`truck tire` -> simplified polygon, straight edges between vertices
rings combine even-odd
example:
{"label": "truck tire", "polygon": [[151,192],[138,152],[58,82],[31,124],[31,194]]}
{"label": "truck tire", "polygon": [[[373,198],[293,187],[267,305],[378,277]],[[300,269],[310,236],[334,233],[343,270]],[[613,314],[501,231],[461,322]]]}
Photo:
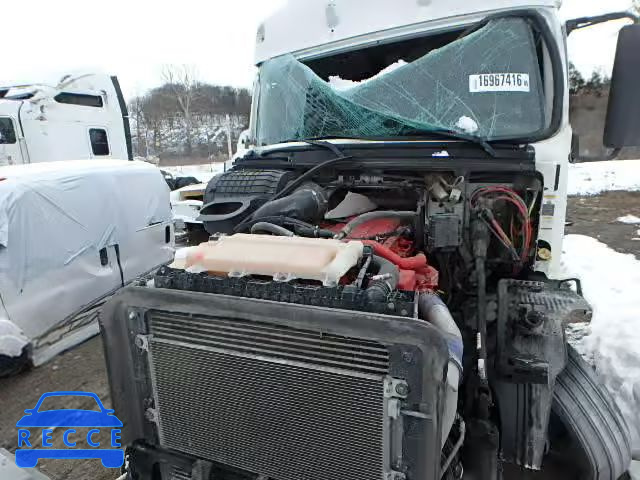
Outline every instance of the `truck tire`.
{"label": "truck tire", "polygon": [[4,355],[0,355],[0,378],[16,375],[27,369],[29,365],[29,356],[27,348],[24,348],[20,356],[18,357],[11,357]]}
{"label": "truck tire", "polygon": [[615,402],[598,379],[594,371],[571,346],[568,346],[568,362],[566,368],[558,377],[554,392],[553,410],[587,461],[583,478],[591,480],[617,480],[627,473],[631,460],[631,449],[629,428]]}

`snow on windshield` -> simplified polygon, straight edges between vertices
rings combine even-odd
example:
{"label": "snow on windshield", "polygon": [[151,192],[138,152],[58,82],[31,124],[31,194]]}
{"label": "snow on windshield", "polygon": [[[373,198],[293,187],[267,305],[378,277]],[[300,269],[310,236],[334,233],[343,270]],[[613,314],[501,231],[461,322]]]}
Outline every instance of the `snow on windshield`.
{"label": "snow on windshield", "polygon": [[490,140],[529,137],[545,129],[545,103],[534,34],[527,20],[511,17],[491,21],[483,27],[409,63],[396,62],[366,81],[354,82],[334,77],[327,82],[291,55],[273,58],[260,67],[258,113],[256,137],[259,146],[283,141],[325,136],[368,137],[393,137],[443,130],[475,135]]}
{"label": "snow on windshield", "polygon": [[401,59],[388,66],[372,77],[368,79],[360,81],[355,81],[347,79],[344,79],[337,75],[329,77],[329,83],[334,89],[339,90],[345,90],[370,81],[380,77],[393,71],[407,64],[407,62]]}

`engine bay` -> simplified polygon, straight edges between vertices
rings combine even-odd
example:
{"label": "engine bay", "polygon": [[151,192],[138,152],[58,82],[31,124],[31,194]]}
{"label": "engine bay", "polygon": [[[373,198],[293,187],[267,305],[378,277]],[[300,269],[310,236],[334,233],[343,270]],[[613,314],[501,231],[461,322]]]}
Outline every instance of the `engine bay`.
{"label": "engine bay", "polygon": [[[200,218],[211,238],[157,271],[152,281],[133,286],[109,303],[102,322],[108,351],[126,350],[127,355],[109,355],[112,383],[123,387],[114,392],[114,403],[123,406],[132,422],[124,433],[137,471],[143,476],[155,468],[210,469],[214,478],[297,480],[311,463],[322,467],[303,478],[403,479],[460,478],[463,471],[473,472],[474,478],[492,478],[497,462],[539,470],[548,450],[554,390],[568,362],[564,326],[572,312],[589,310],[584,300],[562,280],[548,280],[538,267],[553,254],[544,234],[545,185],[535,167],[535,152],[529,147],[500,145],[490,152],[467,143],[393,143],[340,145],[310,140],[307,145],[249,153],[207,184]],[[290,457],[301,445],[312,445],[324,451],[321,463],[303,453]],[[200,432],[203,417],[214,436],[205,432],[192,442],[184,437]],[[364,438],[371,438],[366,450],[350,448]],[[351,393],[342,390],[345,381],[354,383]],[[362,401],[372,408],[363,414]]]}
{"label": "engine bay", "polygon": [[[193,283],[212,283],[214,278],[241,296],[282,300],[282,290],[305,291],[305,295],[287,295],[295,302],[314,304],[320,298],[350,296],[363,297],[352,303],[351,308],[415,316],[414,308],[382,308],[392,296],[410,297],[410,293],[437,292],[449,300],[467,288],[474,267],[474,236],[486,239],[487,267],[500,276],[515,277],[530,269],[533,257],[536,210],[540,204],[542,185],[536,176],[516,174],[503,183],[486,183],[451,172],[416,173],[376,171],[369,173],[336,172],[333,178],[323,171],[298,173],[289,169],[233,169],[213,178],[207,187],[201,219],[212,238],[191,251],[187,258],[161,270],[158,281],[162,286],[217,292],[213,287],[194,287]],[[195,281],[193,276],[181,277],[182,271],[200,274]],[[341,254],[348,245],[352,254],[346,256]],[[345,307],[345,302],[337,302],[336,306]]]}
{"label": "engine bay", "polygon": [[[153,283],[157,288],[221,295],[319,308],[328,319],[331,310],[395,317],[399,329],[407,319],[418,320],[417,325],[435,327],[448,347],[448,365],[444,376],[432,385],[442,384],[442,413],[438,415],[441,441],[448,463],[459,458],[465,423],[460,412],[469,412],[465,420],[480,419],[478,424],[470,424],[475,431],[490,428],[491,391],[488,372],[504,342],[497,346],[498,317],[508,311],[497,312],[497,290],[501,281],[528,282],[534,277],[535,243],[543,187],[540,176],[506,160],[497,171],[487,171],[487,162],[449,160],[447,151],[438,151],[421,168],[384,167],[352,169],[344,155],[315,163],[308,168],[254,168],[261,159],[250,160],[212,179],[207,187],[200,218],[211,236],[209,241],[191,248],[186,257],[158,270]],[[543,366],[534,373],[551,384],[554,380],[535,355],[503,354],[501,359],[520,373],[529,371],[529,364]],[[538,462],[545,445],[536,440],[536,457],[523,457],[515,462]],[[550,413],[549,401],[537,405],[541,418]],[[364,339],[369,337],[367,321],[357,327]],[[491,430],[472,448],[484,448]],[[305,318],[299,318],[298,328],[305,328]],[[493,451],[479,456],[493,458],[497,453]],[[510,296],[507,289],[500,299],[504,302]],[[458,395],[462,388],[469,394]]]}

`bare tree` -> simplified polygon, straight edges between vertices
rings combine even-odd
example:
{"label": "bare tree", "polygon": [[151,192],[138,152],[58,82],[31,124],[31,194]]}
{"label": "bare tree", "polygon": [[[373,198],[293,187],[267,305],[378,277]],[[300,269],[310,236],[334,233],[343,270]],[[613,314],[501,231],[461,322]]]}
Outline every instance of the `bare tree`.
{"label": "bare tree", "polygon": [[192,151],[193,109],[193,105],[197,98],[200,84],[197,78],[197,72],[195,67],[186,65],[177,66],[175,65],[168,65],[163,68],[162,74],[162,78],[172,91],[176,98],[184,122],[185,136],[185,150],[187,155],[191,155]]}
{"label": "bare tree", "polygon": [[632,4],[632,8],[634,12],[640,15],[640,0],[633,0]]}

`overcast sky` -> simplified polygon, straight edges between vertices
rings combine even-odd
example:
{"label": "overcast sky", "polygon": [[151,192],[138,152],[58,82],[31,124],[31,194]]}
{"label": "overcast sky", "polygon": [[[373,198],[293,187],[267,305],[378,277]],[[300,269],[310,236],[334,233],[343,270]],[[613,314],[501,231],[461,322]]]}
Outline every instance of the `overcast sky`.
{"label": "overcast sky", "polygon": [[[91,0],[23,0],[2,2],[0,22],[3,37],[0,67],[0,85],[41,82],[53,83],[65,73],[84,71],[99,71],[118,74],[127,98],[141,93],[159,84],[161,67],[167,64],[187,64],[195,66],[201,79],[213,83],[250,87],[253,77],[253,51],[256,28],[263,18],[283,4],[286,0],[182,0],[178,1],[148,0],[110,0],[106,2]],[[570,36],[570,57],[587,74],[599,66],[609,72],[613,58],[618,24],[593,27]],[[562,13],[565,18],[595,14],[628,8],[631,0],[565,0]]]}

